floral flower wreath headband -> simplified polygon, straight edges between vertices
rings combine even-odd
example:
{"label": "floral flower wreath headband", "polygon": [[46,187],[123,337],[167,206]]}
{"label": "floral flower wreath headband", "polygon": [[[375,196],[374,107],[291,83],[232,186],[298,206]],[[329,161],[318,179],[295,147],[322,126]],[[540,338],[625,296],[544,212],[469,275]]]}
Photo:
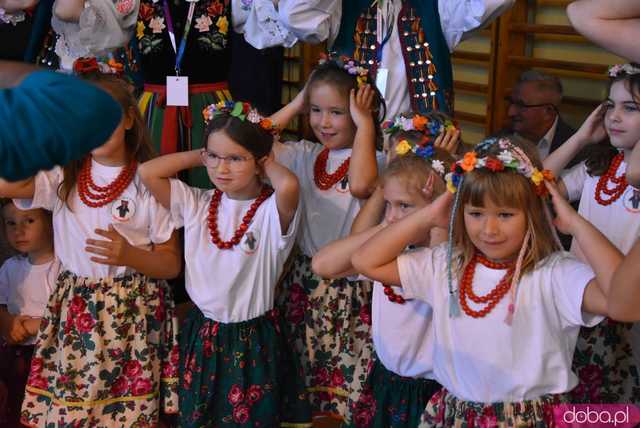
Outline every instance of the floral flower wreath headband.
{"label": "floral flower wreath headband", "polygon": [[[512,170],[522,175],[530,180],[537,195],[544,199],[548,194],[544,181],[554,181],[553,174],[547,170],[540,171],[532,163],[524,151],[506,138],[491,138],[485,140],[476,146],[473,151],[466,153],[463,158],[452,165],[452,171],[446,175],[447,189],[456,195],[455,196],[449,222],[447,259],[449,298],[449,317],[456,317],[460,315],[459,300],[459,288],[453,289],[452,261],[453,257],[453,229],[456,216],[460,203],[460,194],[458,190],[462,187],[466,173],[483,168],[495,173],[508,170]],[[515,310],[515,301],[522,263],[531,240],[531,230],[527,230],[520,252],[518,256],[511,281],[510,294],[510,302],[505,320],[505,324],[512,325],[513,317]],[[543,206],[544,214],[548,221],[558,248],[562,248],[553,224],[551,213],[545,202]]]}
{"label": "floral flower wreath headband", "polygon": [[256,109],[246,102],[220,101],[220,102],[206,106],[202,113],[206,124],[216,117],[225,114],[235,117],[243,121],[247,121],[259,125],[260,127],[273,135],[279,134],[279,129],[271,120],[260,115]]}
{"label": "floral flower wreath headband", "polygon": [[631,75],[640,74],[640,69],[636,64],[628,63],[623,64],[617,64],[610,67],[608,71],[608,77],[614,78],[621,77],[625,75]]}
{"label": "floral flower wreath headband", "polygon": [[438,159],[433,159],[435,152],[433,144],[436,138],[441,132],[453,129],[457,129],[457,123],[448,119],[443,122],[435,118],[431,118],[417,114],[410,115],[404,114],[400,114],[392,121],[386,121],[381,125],[385,133],[393,135],[401,131],[415,131],[423,134],[422,138],[419,142],[415,143],[405,139],[399,141],[395,148],[395,152],[399,155],[404,155],[408,153],[412,153],[430,162],[432,167],[441,177],[445,178],[445,170],[444,163]]}
{"label": "floral flower wreath headband", "polygon": [[318,63],[320,65],[330,62],[335,63],[338,67],[342,68],[352,75],[356,76],[358,89],[359,88],[365,85],[369,82],[369,70],[366,68],[361,66],[360,63],[345,55],[338,55],[334,53],[321,53]]}

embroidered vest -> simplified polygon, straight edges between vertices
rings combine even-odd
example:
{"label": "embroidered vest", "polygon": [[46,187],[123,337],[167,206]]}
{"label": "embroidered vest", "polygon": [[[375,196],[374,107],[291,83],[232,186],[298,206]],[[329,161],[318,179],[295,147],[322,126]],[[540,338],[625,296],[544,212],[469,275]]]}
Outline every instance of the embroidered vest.
{"label": "embroidered vest", "polygon": [[[398,32],[403,54],[412,110],[424,114],[434,109],[452,114],[453,110],[453,82],[450,52],[442,31],[438,9],[438,0],[403,0],[401,10],[398,16],[394,30]],[[375,78],[378,65],[376,59],[380,45],[377,41],[376,32],[376,20],[377,6],[371,4],[371,0],[350,0],[344,2],[340,31],[331,50],[351,57],[360,62],[363,67],[369,68]]]}

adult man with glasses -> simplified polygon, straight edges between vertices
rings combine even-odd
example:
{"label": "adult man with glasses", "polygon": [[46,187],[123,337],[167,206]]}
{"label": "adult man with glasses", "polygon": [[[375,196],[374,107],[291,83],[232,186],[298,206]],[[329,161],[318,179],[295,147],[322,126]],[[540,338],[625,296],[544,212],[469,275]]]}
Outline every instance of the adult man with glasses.
{"label": "adult man with glasses", "polygon": [[[511,95],[505,98],[508,108],[507,113],[509,118],[511,131],[527,139],[536,144],[541,160],[546,157],[568,139],[576,131],[560,117],[558,108],[561,102],[563,91],[562,84],[558,78],[535,70],[528,70],[521,74],[517,82],[512,89]],[[570,163],[568,168],[584,159],[584,154],[580,153]]]}

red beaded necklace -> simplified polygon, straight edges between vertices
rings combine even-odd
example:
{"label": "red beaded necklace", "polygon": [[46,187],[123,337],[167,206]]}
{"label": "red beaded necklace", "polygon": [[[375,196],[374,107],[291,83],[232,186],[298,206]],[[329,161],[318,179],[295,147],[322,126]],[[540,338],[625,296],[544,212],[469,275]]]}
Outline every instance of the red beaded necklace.
{"label": "red beaded necklace", "polygon": [[314,164],[314,181],[317,187],[321,190],[328,190],[342,179],[346,174],[348,170],[350,162],[350,157],[343,161],[337,170],[331,174],[327,174],[326,170],[329,153],[329,149],[325,148],[318,155]]}
{"label": "red beaded necklace", "polygon": [[215,190],[210,203],[208,218],[208,225],[210,232],[212,241],[220,250],[229,249],[240,243],[259,207],[273,192],[272,187],[264,186],[259,195],[251,205],[247,212],[243,217],[242,222],[229,241],[224,241],[220,238],[217,221],[218,210],[223,191]]}
{"label": "red beaded necklace", "polygon": [[[624,154],[619,152],[612,160],[606,173],[600,177],[596,186],[595,195],[595,199],[599,204],[604,206],[609,205],[621,197],[628,185],[625,172],[617,178],[615,175],[620,165],[624,158]],[[614,188],[608,188],[609,180],[614,184]],[[607,195],[611,198],[605,200],[603,195]]]}
{"label": "red beaded necklace", "polygon": [[403,304],[407,301],[400,295],[396,294],[392,287],[391,286],[386,284],[382,284],[384,288],[384,293],[387,297],[389,301],[393,303]]}
{"label": "red beaded necklace", "polygon": [[[499,263],[491,262],[482,255],[476,254],[469,263],[465,269],[460,285],[460,303],[462,308],[466,314],[474,318],[481,318],[489,314],[508,292],[511,286],[511,279],[515,269],[512,263]],[[507,269],[507,272],[493,290],[488,294],[484,296],[479,296],[474,293],[472,287],[473,279],[477,263],[480,263],[489,268],[498,270]],[[467,302],[467,297],[472,301],[478,304],[484,303],[488,304],[483,309],[476,311],[470,308]]]}
{"label": "red beaded necklace", "polygon": [[131,182],[135,175],[137,168],[137,161],[133,160],[128,166],[124,167],[114,181],[106,186],[99,186],[94,183],[91,175],[92,163],[91,157],[87,157],[83,164],[78,177],[77,187],[79,197],[85,205],[94,208],[102,207],[118,198]]}

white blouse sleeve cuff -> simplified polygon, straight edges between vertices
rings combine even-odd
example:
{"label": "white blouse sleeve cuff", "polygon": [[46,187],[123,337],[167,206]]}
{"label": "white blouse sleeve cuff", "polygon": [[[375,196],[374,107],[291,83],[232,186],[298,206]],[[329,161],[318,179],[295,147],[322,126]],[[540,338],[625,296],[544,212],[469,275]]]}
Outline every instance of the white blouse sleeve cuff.
{"label": "white blouse sleeve cuff", "polygon": [[453,51],[462,39],[469,37],[473,31],[481,28],[490,23],[512,6],[515,0],[448,0],[438,2],[438,7],[443,33],[449,47],[450,51]]}
{"label": "white blouse sleeve cuff", "polygon": [[232,0],[232,17],[234,26],[234,30],[238,33],[244,33],[245,40],[257,49],[261,49],[276,46],[292,47],[298,40],[279,20],[279,15],[272,0]]}

